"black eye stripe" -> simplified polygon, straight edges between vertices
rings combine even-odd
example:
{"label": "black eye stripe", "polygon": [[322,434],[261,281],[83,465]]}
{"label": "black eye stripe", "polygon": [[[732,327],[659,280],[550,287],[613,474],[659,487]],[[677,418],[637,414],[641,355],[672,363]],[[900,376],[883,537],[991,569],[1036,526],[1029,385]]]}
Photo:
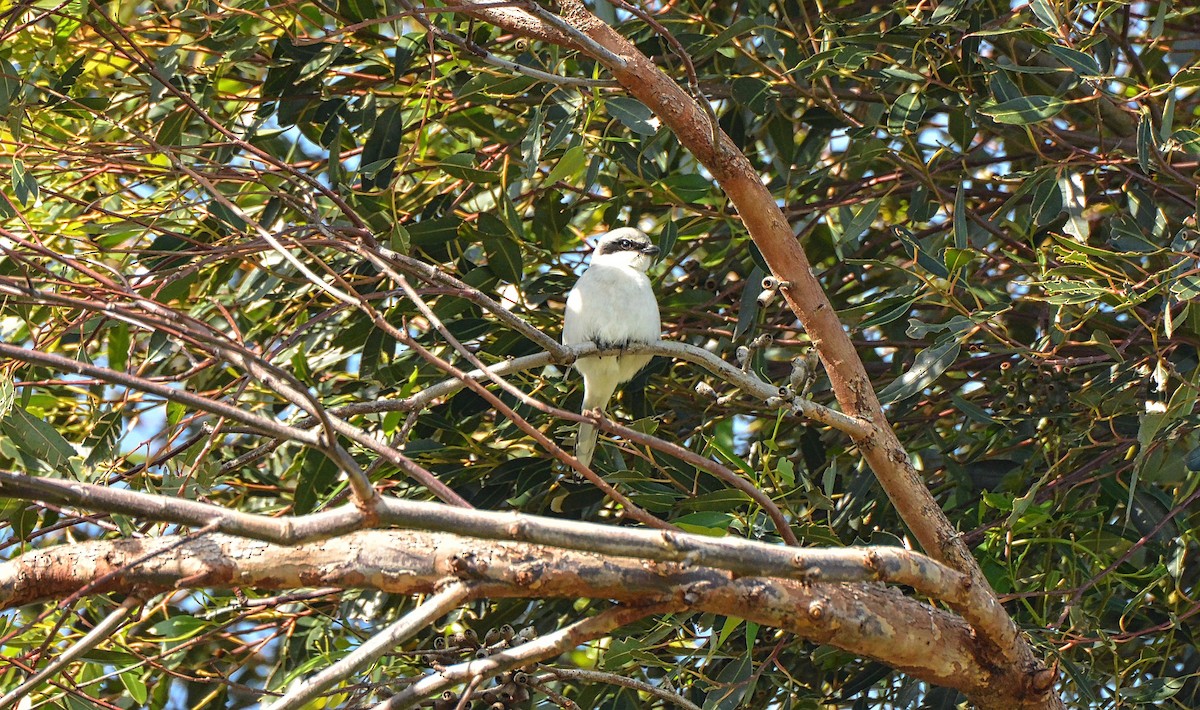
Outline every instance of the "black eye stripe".
{"label": "black eye stripe", "polygon": [[626,238],[622,238],[605,244],[601,247],[601,253],[609,254],[621,251],[640,251],[645,248],[646,244],[642,243]]}

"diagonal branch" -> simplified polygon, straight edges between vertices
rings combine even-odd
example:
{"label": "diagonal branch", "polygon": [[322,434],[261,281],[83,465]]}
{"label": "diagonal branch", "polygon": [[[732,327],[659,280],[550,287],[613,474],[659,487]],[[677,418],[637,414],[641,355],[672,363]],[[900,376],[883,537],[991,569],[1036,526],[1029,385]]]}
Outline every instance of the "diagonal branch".
{"label": "diagonal branch", "polygon": [[46,680],[80,657],[108,639],[144,600],[136,594],[130,594],[121,604],[81,638],[56,656],[50,663],[0,698],[0,707],[7,708],[15,707],[17,702],[38,688]]}
{"label": "diagonal branch", "polygon": [[427,627],[459,605],[469,597],[471,588],[468,584],[455,580],[414,609],[369,639],[348,655],[314,675],[294,685],[284,696],[265,708],[265,710],[299,710],[332,685],[349,677],[360,669],[378,659]]}
{"label": "diagonal branch", "polygon": [[672,603],[660,603],[648,606],[614,607],[541,637],[515,647],[501,651],[486,657],[450,666],[437,673],[425,676],[391,698],[374,706],[373,710],[404,710],[415,706],[427,697],[453,686],[477,678],[488,679],[508,670],[563,654],[586,642],[606,635],[615,629],[651,615],[679,609],[679,605]]}

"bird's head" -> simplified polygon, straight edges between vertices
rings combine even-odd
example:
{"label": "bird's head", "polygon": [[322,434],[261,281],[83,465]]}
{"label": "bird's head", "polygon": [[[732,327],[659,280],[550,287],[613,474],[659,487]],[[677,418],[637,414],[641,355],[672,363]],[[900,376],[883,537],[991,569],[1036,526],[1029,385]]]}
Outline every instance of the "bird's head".
{"label": "bird's head", "polygon": [[597,264],[632,267],[645,272],[653,262],[660,250],[645,233],[635,228],[623,227],[611,231],[601,236],[591,258],[591,264]]}

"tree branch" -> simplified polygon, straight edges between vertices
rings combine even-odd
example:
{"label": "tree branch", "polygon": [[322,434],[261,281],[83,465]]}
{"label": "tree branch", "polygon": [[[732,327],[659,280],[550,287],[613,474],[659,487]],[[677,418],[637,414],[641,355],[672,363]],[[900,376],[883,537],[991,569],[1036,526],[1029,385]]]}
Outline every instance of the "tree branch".
{"label": "tree branch", "polygon": [[92,650],[109,638],[133,611],[143,603],[143,599],[135,594],[130,594],[120,605],[97,624],[86,634],[57,656],[41,670],[36,672],[15,688],[0,698],[0,707],[8,708],[14,707],[19,700],[38,688],[45,681],[84,654]]}
{"label": "tree branch", "polygon": [[[985,604],[987,598],[966,576],[920,554],[895,547],[829,549],[813,548],[798,550],[748,540],[609,526],[521,514],[484,511],[382,496],[376,511],[378,522],[427,531],[443,531],[490,540],[532,543],[583,552],[664,563],[697,564],[728,571],[739,576],[776,577],[812,582],[882,582],[909,586],[922,594],[949,604],[974,623],[987,622],[983,614],[1005,613],[1002,607]],[[278,544],[293,545],[344,533],[364,525],[361,514],[352,504],[310,515],[279,519],[253,515],[193,501],[87,484],[19,475],[0,471],[0,497],[31,499],[181,524],[210,525],[211,529]],[[37,601],[15,593],[18,569],[0,565],[0,608]],[[24,594],[44,592],[25,588]],[[12,582],[5,583],[6,569]]]}
{"label": "tree branch", "polygon": [[347,678],[360,669],[376,660],[432,624],[467,599],[471,590],[471,586],[457,580],[450,583],[417,607],[369,639],[349,654],[316,674],[293,685],[284,696],[268,706],[265,710],[298,710],[334,684]]}
{"label": "tree branch", "polygon": [[[400,594],[433,593],[449,576],[472,584],[473,594],[490,598],[597,598],[635,605],[668,603],[695,611],[732,615],[797,633],[802,637],[881,660],[925,681],[962,690],[974,699],[989,698],[1010,702],[1017,694],[1019,673],[975,661],[973,631],[959,618],[875,584],[844,584],[817,580],[803,581],[739,575],[686,561],[649,563],[641,559],[566,550],[520,542],[481,543],[477,538],[423,531],[359,531],[334,539],[289,548],[215,533],[179,545],[172,537],[85,542],[32,552],[0,565],[0,588],[6,596],[3,606],[52,597],[149,554],[149,558],[116,576],[96,591],[168,590],[181,583],[193,588],[243,586],[270,589],[322,586],[377,589]],[[846,551],[827,551],[835,558]],[[785,550],[801,557],[805,551]]]}
{"label": "tree branch", "polygon": [[500,651],[484,658],[453,665],[433,674],[425,676],[391,698],[374,706],[373,710],[404,710],[415,706],[423,699],[457,684],[478,678],[485,680],[509,670],[563,654],[586,642],[606,635],[617,628],[654,614],[677,610],[677,604],[659,603],[653,605],[628,607],[620,605],[518,646]]}

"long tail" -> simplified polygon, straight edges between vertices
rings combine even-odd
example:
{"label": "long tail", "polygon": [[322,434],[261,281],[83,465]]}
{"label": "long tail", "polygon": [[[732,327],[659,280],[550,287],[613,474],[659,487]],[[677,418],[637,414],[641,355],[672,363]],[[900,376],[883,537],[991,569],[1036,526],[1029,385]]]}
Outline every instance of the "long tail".
{"label": "long tail", "polygon": [[575,455],[578,460],[585,466],[589,466],[593,457],[598,437],[598,431],[594,425],[587,423],[580,423],[577,437]]}
{"label": "long tail", "polygon": [[[596,378],[589,378],[585,376],[584,396],[581,411],[598,410],[603,412],[612,397],[616,385],[603,380],[596,382]],[[576,457],[584,466],[590,466],[597,445],[598,431],[596,427],[589,423],[580,423],[576,441]]]}

